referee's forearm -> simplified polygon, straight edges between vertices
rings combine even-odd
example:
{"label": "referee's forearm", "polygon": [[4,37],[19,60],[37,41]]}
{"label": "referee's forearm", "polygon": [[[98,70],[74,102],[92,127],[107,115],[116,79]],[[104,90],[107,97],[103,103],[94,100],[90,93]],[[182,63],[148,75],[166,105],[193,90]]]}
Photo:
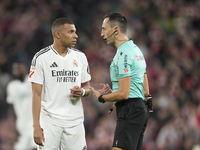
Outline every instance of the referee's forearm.
{"label": "referee's forearm", "polygon": [[128,99],[128,97],[126,93],[124,92],[122,92],[118,90],[119,91],[114,92],[110,94],[104,95],[102,96],[105,101],[108,102],[115,102],[123,100]]}
{"label": "referee's forearm", "polygon": [[143,93],[146,98],[150,93],[149,92],[149,87],[147,74],[144,74],[144,78],[143,87]]}
{"label": "referee's forearm", "polygon": [[143,93],[146,98],[150,93],[148,92],[150,91],[144,91],[143,89]]}

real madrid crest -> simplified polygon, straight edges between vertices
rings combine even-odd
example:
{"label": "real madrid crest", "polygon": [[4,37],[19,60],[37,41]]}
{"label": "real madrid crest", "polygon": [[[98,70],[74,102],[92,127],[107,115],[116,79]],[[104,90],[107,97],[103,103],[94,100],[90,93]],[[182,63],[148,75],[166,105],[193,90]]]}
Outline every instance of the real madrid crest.
{"label": "real madrid crest", "polygon": [[74,58],[73,65],[76,67],[78,67],[78,63]]}

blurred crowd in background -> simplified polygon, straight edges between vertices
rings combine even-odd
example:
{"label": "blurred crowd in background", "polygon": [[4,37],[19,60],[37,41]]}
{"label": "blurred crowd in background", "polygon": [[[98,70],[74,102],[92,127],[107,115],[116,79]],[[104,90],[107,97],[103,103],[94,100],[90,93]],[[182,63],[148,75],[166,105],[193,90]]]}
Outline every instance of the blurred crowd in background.
{"label": "blurred crowd in background", "polygon": [[[78,40],[76,48],[84,52],[88,59],[92,78],[91,85],[96,89],[100,89],[100,83],[107,83],[111,85],[109,71],[109,66],[116,51],[115,47],[107,45],[100,35],[103,18],[105,14],[111,11],[116,11],[125,15],[128,21],[128,36],[137,44],[144,54],[147,64],[147,71],[150,89],[153,100],[154,112],[150,114],[148,125],[145,133],[143,145],[143,150],[200,150],[200,0],[67,0],[0,0],[0,150],[12,150],[13,145],[16,141],[18,135],[15,126],[15,116],[11,107],[6,101],[6,88],[9,81],[13,78],[11,72],[12,64],[17,61],[24,62],[29,67],[34,54],[42,48],[52,44],[51,25],[54,20],[61,17],[68,17],[73,21],[77,28]],[[111,114],[108,114],[109,109],[114,104],[110,103],[101,104],[97,102],[90,96],[82,99],[85,115],[85,125],[88,150],[110,150],[112,146],[112,142],[116,123],[115,108]]]}

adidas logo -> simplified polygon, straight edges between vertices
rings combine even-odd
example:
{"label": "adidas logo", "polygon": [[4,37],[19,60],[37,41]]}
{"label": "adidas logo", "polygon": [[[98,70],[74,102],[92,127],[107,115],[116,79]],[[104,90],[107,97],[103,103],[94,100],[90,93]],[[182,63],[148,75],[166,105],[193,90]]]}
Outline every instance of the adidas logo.
{"label": "adidas logo", "polygon": [[58,67],[58,66],[54,61],[53,64],[49,67]]}

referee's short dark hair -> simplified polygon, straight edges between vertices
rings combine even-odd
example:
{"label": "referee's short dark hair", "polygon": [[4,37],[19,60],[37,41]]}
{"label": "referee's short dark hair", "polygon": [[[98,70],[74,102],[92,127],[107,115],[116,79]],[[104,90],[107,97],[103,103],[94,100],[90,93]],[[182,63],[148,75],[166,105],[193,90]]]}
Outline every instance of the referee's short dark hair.
{"label": "referee's short dark hair", "polygon": [[65,24],[74,24],[70,19],[66,18],[60,18],[56,19],[53,23],[51,28],[52,32],[58,27]]}
{"label": "referee's short dark hair", "polygon": [[109,18],[108,23],[108,25],[109,23],[111,27],[115,27],[113,26],[118,25],[122,33],[126,33],[127,31],[127,21],[125,17],[126,16],[124,16],[121,14],[117,12],[111,12],[107,14],[104,16],[104,20],[105,18]]}

